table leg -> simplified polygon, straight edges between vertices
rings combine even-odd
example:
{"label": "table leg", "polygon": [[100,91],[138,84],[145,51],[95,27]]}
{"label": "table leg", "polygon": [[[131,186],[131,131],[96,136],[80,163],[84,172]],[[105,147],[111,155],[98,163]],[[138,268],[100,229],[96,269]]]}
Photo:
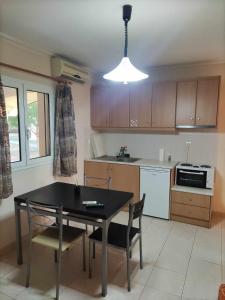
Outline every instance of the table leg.
{"label": "table leg", "polygon": [[103,220],[102,235],[102,268],[101,272],[102,288],[102,295],[104,298],[107,294],[107,274],[108,270],[107,261],[107,248],[108,232],[108,228],[109,224],[107,220]]}
{"label": "table leg", "polygon": [[16,242],[17,260],[17,264],[20,265],[23,263],[22,249],[22,245],[21,228],[21,220],[20,209],[19,205],[15,202],[15,216],[16,234]]}

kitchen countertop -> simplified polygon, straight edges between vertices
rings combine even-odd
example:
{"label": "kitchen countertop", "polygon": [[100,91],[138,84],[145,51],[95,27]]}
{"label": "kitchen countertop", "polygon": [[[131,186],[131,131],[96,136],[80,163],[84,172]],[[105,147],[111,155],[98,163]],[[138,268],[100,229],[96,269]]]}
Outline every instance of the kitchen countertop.
{"label": "kitchen countertop", "polygon": [[183,186],[177,185],[175,185],[170,189],[174,191],[185,192],[196,194],[200,194],[202,195],[213,196],[214,194],[214,190],[212,189],[197,188],[193,187]]}
{"label": "kitchen countertop", "polygon": [[176,166],[178,162],[174,161],[161,161],[154,159],[145,159],[143,158],[138,160],[134,162],[124,162],[118,161],[102,160],[95,158],[91,159],[85,159],[86,161],[90,161],[106,163],[125,164],[130,165],[134,165],[142,167],[150,167],[161,168],[172,169]]}

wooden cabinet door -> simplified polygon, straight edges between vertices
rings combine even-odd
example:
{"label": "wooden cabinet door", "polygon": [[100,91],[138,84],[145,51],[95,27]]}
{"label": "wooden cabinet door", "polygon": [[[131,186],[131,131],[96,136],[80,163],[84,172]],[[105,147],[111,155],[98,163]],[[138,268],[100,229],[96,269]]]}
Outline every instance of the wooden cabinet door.
{"label": "wooden cabinet door", "polygon": [[196,125],[203,126],[211,126],[215,127],[217,123],[217,110],[218,104],[219,84],[220,78],[218,77],[213,77],[215,78],[210,78],[202,79],[198,80],[197,93],[196,119]]}
{"label": "wooden cabinet door", "polygon": [[159,128],[171,128],[175,127],[175,123],[176,103],[176,82],[159,82],[153,84],[152,97],[152,127]]}
{"label": "wooden cabinet door", "polygon": [[177,127],[188,126],[194,126],[195,124],[195,116],[196,102],[197,84],[197,80],[193,80],[189,81],[181,81],[177,82],[177,95],[176,116],[176,125]]}
{"label": "wooden cabinet door", "polygon": [[84,164],[84,185],[94,187],[108,189],[109,169],[109,164],[107,163],[101,162],[85,161]]}
{"label": "wooden cabinet door", "polygon": [[97,86],[91,88],[91,125],[92,127],[103,128],[109,127],[109,111],[108,92],[108,88],[103,86]]}
{"label": "wooden cabinet door", "polygon": [[125,128],[129,127],[129,87],[126,85],[116,85],[112,87],[110,87],[109,92],[110,113],[110,124],[109,122],[110,127],[118,128],[121,127],[125,127]]}
{"label": "wooden cabinet door", "polygon": [[135,202],[140,200],[140,179],[139,167],[137,166],[128,165],[124,164],[109,164],[109,172],[111,179],[111,189],[121,191],[131,192],[135,194],[132,200]]}
{"label": "wooden cabinet door", "polygon": [[143,84],[139,84],[131,86],[130,91],[130,127],[151,127],[151,105],[152,87],[150,83],[145,84],[141,83]]}

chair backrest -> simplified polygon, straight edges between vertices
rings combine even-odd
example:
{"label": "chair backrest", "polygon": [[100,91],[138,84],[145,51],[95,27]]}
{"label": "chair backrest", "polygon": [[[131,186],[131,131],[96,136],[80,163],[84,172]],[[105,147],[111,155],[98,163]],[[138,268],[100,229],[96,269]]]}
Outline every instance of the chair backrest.
{"label": "chair backrest", "polygon": [[143,212],[144,205],[145,199],[145,193],[144,193],[141,200],[133,204],[130,204],[129,207],[129,218],[128,222],[127,239],[127,243],[129,240],[129,236],[131,228],[133,224],[133,220],[139,218],[139,229],[141,232],[141,220]]}
{"label": "chair backrest", "polygon": [[[62,218],[63,210],[63,206],[61,205],[56,206],[50,205],[45,205],[34,202],[28,199],[26,199],[27,212],[28,220],[29,232],[31,233],[33,229],[33,225],[35,225],[48,228],[56,228],[60,229],[61,226],[62,228],[63,223]],[[53,220],[51,217],[55,218],[55,222],[53,224]]]}
{"label": "chair backrest", "polygon": [[102,178],[98,177],[90,176],[85,175],[84,178],[84,185],[86,186],[90,186],[102,188],[104,186],[106,186],[106,190],[107,188],[109,191],[111,184],[111,177],[107,178]]}

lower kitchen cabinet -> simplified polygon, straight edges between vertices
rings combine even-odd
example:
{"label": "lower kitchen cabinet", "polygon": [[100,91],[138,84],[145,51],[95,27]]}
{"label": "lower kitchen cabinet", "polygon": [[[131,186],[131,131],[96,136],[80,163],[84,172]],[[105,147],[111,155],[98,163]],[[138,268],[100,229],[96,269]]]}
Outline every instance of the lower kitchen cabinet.
{"label": "lower kitchen cabinet", "polygon": [[108,188],[109,170],[109,164],[107,163],[101,163],[90,161],[85,161],[84,164],[84,184],[88,186],[106,189]]}
{"label": "lower kitchen cabinet", "polygon": [[131,201],[136,202],[140,200],[140,170],[139,166],[137,166],[126,164],[110,163],[91,161],[84,161],[84,169],[85,185],[89,186],[101,188],[108,188],[107,184],[110,177],[110,189],[121,191],[131,192],[135,195]]}
{"label": "lower kitchen cabinet", "polygon": [[111,187],[113,190],[117,190],[122,191],[131,192],[134,194],[133,198],[133,202],[136,202],[140,200],[140,183],[139,185],[140,177],[140,170],[139,166],[135,166],[126,164],[109,164],[111,181]]}
{"label": "lower kitchen cabinet", "polygon": [[188,223],[205,227],[210,227],[211,223],[211,196],[201,194],[197,194],[186,192],[176,191],[172,191],[171,215],[171,219],[177,221]]}

